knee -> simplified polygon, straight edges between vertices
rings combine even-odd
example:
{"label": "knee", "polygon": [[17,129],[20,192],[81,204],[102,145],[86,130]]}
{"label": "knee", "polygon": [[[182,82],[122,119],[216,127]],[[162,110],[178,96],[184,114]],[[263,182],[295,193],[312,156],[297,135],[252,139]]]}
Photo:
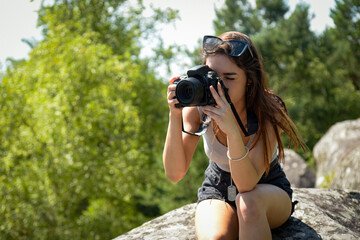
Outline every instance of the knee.
{"label": "knee", "polygon": [[255,192],[251,191],[249,192],[239,193],[236,198],[236,200],[237,212],[239,221],[250,223],[257,221],[265,212],[261,205],[260,198]]}

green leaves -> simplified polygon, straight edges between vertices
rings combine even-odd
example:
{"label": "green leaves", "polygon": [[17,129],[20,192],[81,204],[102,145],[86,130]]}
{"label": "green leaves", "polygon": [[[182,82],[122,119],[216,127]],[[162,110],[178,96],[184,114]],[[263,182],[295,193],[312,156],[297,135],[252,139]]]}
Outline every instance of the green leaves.
{"label": "green leaves", "polygon": [[[303,3],[298,4],[293,12],[286,19],[284,15],[288,10],[287,5],[282,0],[266,1],[258,0],[255,7],[251,6],[248,1],[227,0],[223,8],[217,10],[217,18],[214,22],[216,35],[231,30],[241,31],[251,36],[263,57],[270,87],[284,99],[287,104],[290,115],[297,125],[308,146],[312,148],[330,126],[337,122],[358,117],[360,113],[356,102],[359,97],[359,85],[360,74],[358,68],[360,57],[358,37],[359,31],[359,1],[346,0],[336,1],[336,7],[330,11],[336,27],[331,29],[325,29],[323,33],[317,35],[310,30],[310,22],[313,17],[309,12],[311,7]],[[250,19],[257,18],[261,23],[261,27],[256,27]]]}
{"label": "green leaves", "polygon": [[[159,172],[157,163],[160,158],[164,133],[166,129],[166,119],[167,109],[165,91],[166,87],[152,72],[145,61],[138,58],[137,54],[139,47],[133,40],[141,34],[141,28],[134,31],[133,26],[124,24],[142,13],[134,9],[129,10],[129,16],[110,17],[109,7],[116,9],[121,1],[98,1],[92,5],[85,1],[56,1],[54,5],[43,7],[41,19],[46,26],[45,39],[34,46],[28,61],[16,63],[3,78],[0,87],[0,163],[0,207],[0,218],[1,222],[0,239],[110,239],[145,221],[145,215],[137,209],[137,189],[152,189]],[[119,40],[113,31],[126,33]],[[120,24],[113,29],[113,24]]]}
{"label": "green leaves", "polygon": [[249,35],[255,34],[255,33],[259,32],[262,26],[261,20],[258,18],[256,9],[254,9],[248,1],[244,0],[226,0],[223,8],[215,10],[216,16],[218,18],[213,21],[214,26],[216,35],[218,35],[224,32],[231,31],[238,31],[243,32]]}
{"label": "green leaves", "polygon": [[[166,47],[160,42],[155,52],[156,58],[141,59],[139,54],[144,39],[151,41],[157,38],[157,31],[163,23],[170,22],[177,18],[177,11],[152,9],[152,16],[144,15],[144,1],[90,0],[58,0],[44,2],[39,12],[39,24],[44,32],[44,40],[33,44],[29,60],[14,61],[0,80],[0,214],[0,239],[111,239],[160,213],[196,200],[196,191],[203,178],[203,173],[208,161],[200,147],[196,152],[187,176],[176,185],[166,180],[162,169],[161,154],[167,124],[166,85],[155,75],[154,66],[174,61],[174,51],[181,51],[177,46]],[[284,98],[291,114],[310,148],[334,122],[359,117],[358,65],[359,57],[356,39],[358,26],[358,3],[350,0],[338,1],[332,14],[336,27],[315,35],[310,29],[309,6],[300,4],[288,18],[284,17],[288,7],[282,0],[265,1],[258,0],[256,8],[244,0],[226,0],[223,8],[217,10],[217,19],[214,23],[216,33],[232,30],[242,31],[250,35],[262,53],[272,88]],[[181,64],[182,58],[178,56],[177,63]]]}
{"label": "green leaves", "polygon": [[340,56],[338,56],[340,64],[343,68],[347,69],[347,74],[353,85],[358,92],[360,89],[360,72],[358,67],[360,60],[360,41],[359,43],[360,35],[360,5],[359,1],[351,0],[336,0],[336,8],[331,11],[331,16],[335,23],[336,27],[333,31],[338,41],[342,43],[339,47],[342,51]]}
{"label": "green leaves", "polygon": [[284,15],[288,12],[289,8],[287,4],[282,0],[256,0],[256,4],[257,8],[262,14],[263,18],[269,23],[267,24],[275,23],[284,18]]}

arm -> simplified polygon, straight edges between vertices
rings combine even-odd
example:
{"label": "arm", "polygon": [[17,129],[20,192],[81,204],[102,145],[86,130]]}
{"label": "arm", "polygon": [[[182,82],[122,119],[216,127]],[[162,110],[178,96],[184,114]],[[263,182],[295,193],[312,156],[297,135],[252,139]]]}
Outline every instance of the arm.
{"label": "arm", "polygon": [[[253,147],[249,153],[247,157],[239,161],[233,161],[229,160],[230,168],[233,180],[234,180],[235,184],[240,192],[244,192],[251,191],[256,185],[264,173],[265,172],[264,155],[265,155],[262,138],[260,138]],[[240,158],[246,155],[246,151],[239,131],[236,131],[240,134],[234,134],[228,135],[228,146],[229,156],[233,159]],[[276,136],[271,124],[267,123],[266,126],[268,138],[268,142],[270,142],[268,157],[267,161],[271,161],[273,151],[275,150],[276,144]]]}
{"label": "arm", "polygon": [[[246,155],[246,149],[237,123],[235,119],[230,106],[227,102],[222,89],[218,86],[219,94],[211,87],[212,94],[217,103],[217,107],[206,106],[202,108],[205,113],[214,119],[223,132],[227,135],[228,155],[233,159],[241,158]],[[242,192],[251,191],[256,185],[262,176],[265,170],[264,159],[264,151],[262,137],[260,139],[245,158],[239,161],[233,161],[229,160],[230,169],[232,177],[239,191]],[[268,156],[271,158],[272,152],[275,148],[276,144],[276,136],[271,124],[266,124],[265,128],[267,129],[268,141],[270,144]],[[271,162],[271,159],[267,160]]]}
{"label": "arm", "polygon": [[191,131],[196,131],[200,124],[200,118],[199,113],[196,107],[189,107],[182,109],[176,108],[175,104],[179,102],[175,98],[175,86],[173,83],[177,78],[170,79],[170,84],[168,88],[168,102],[170,110],[169,118],[169,122],[167,134],[163,152],[163,163],[166,175],[171,181],[176,182],[180,181],[185,175],[189,167],[199,139],[199,137],[190,135],[182,132],[182,120],[187,129],[191,129]]}

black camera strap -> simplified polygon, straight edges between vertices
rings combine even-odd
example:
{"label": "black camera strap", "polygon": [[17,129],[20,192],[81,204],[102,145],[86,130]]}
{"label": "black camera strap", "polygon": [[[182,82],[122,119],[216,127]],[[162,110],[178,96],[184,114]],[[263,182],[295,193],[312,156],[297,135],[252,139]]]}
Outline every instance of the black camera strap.
{"label": "black camera strap", "polygon": [[224,91],[226,99],[230,105],[233,113],[241,129],[245,136],[246,137],[252,135],[256,133],[258,129],[258,121],[256,116],[251,110],[247,109],[247,115],[248,131],[247,131],[242,122],[234,106],[228,93],[228,88],[226,88],[222,80],[219,80],[220,83]]}

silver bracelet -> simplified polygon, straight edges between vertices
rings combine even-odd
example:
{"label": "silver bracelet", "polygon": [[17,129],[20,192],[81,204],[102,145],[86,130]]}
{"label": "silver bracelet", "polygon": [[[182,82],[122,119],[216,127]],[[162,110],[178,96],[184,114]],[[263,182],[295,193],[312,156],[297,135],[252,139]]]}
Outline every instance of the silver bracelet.
{"label": "silver bracelet", "polygon": [[229,155],[229,151],[227,151],[227,156],[229,160],[234,161],[240,161],[247,157],[247,156],[249,152],[249,148],[247,147],[245,147],[246,151],[246,153],[243,157],[235,159],[232,159]]}

